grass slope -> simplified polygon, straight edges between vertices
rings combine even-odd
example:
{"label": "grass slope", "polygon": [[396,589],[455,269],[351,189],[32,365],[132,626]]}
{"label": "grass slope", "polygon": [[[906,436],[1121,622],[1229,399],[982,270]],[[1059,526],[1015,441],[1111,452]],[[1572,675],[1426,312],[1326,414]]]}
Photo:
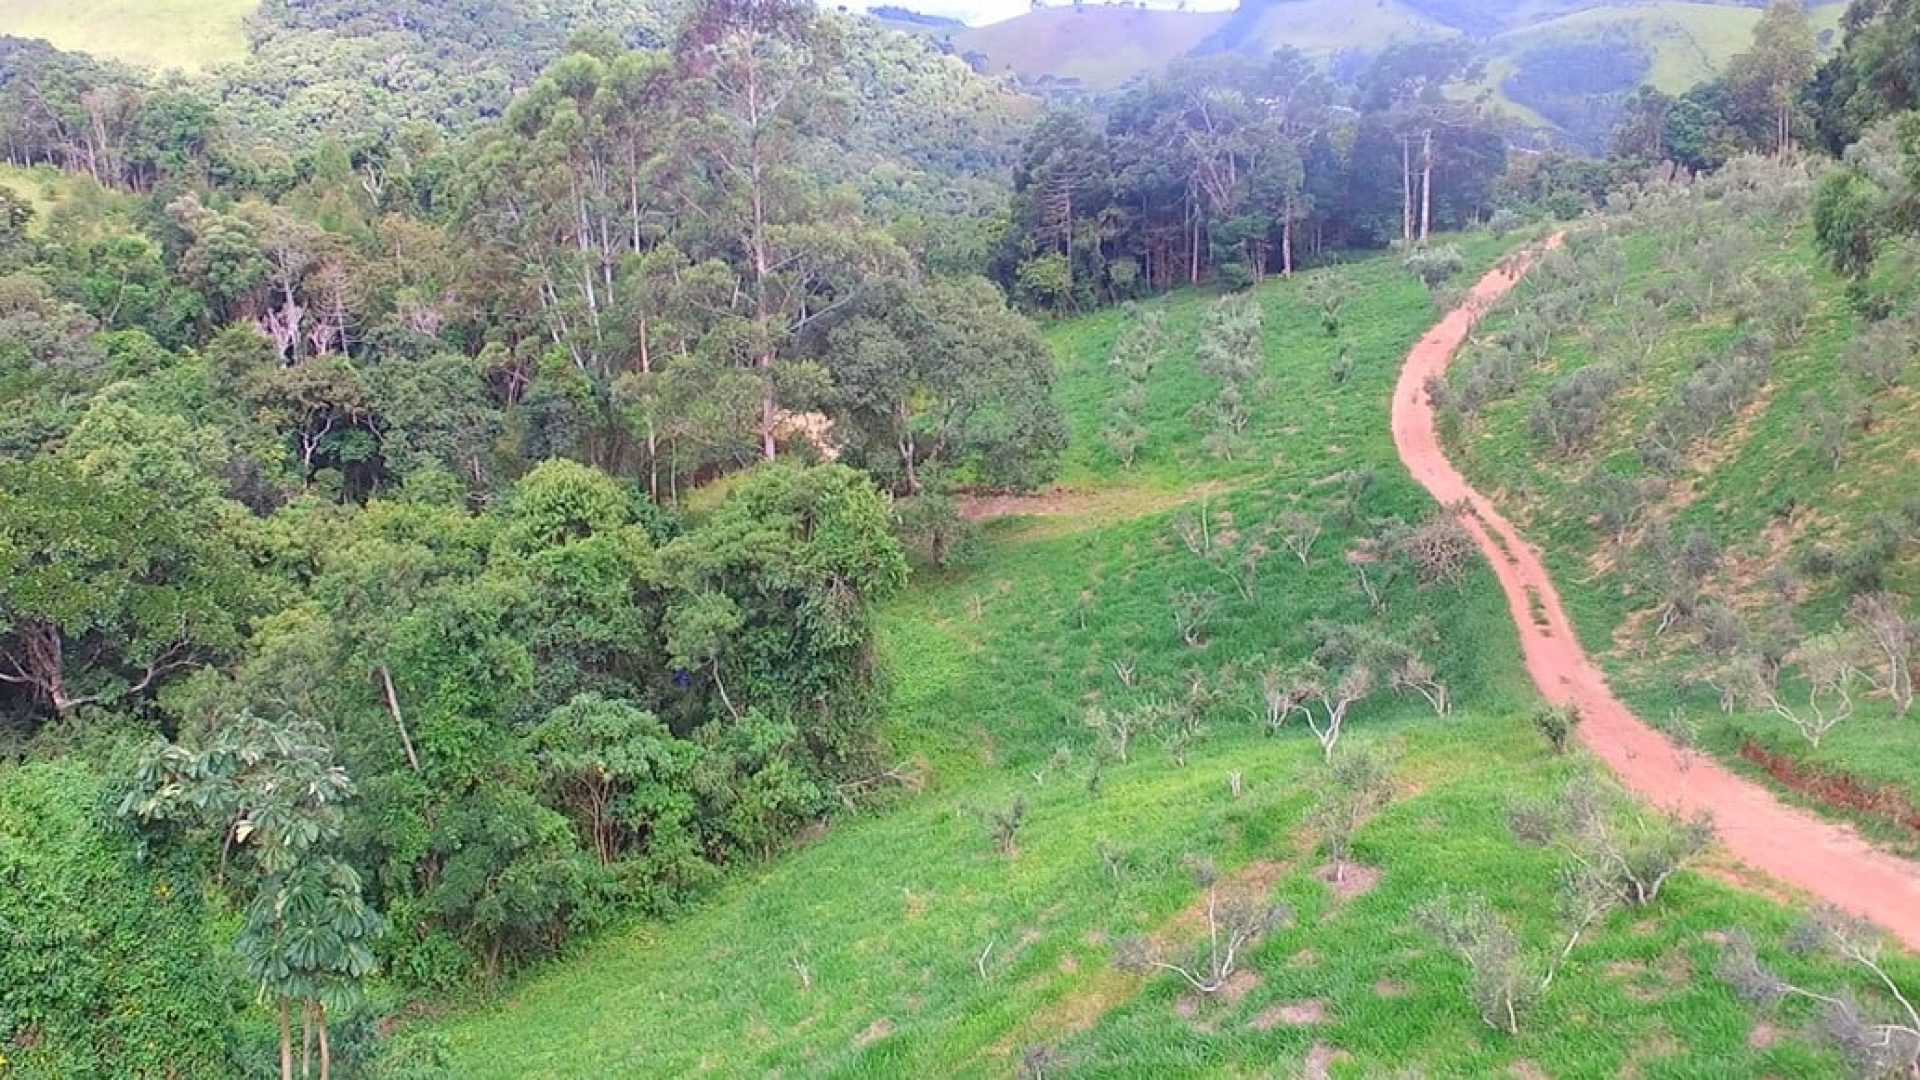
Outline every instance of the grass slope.
{"label": "grass slope", "polygon": [[243,21],[259,5],[257,0],[107,0],[5,0],[0,3],[0,34],[45,39],[60,48],[157,68],[196,71],[241,58],[247,49]]}
{"label": "grass slope", "polygon": [[1147,11],[1121,7],[1091,6],[1033,11],[1008,20],[942,35],[960,55],[977,52],[986,56],[985,70],[991,74],[1012,73],[1026,79],[1072,79],[1094,88],[1114,87],[1140,73],[1156,70],[1186,53],[1228,18],[1226,13]]}
{"label": "grass slope", "polygon": [[[1298,1075],[1312,1059],[1345,1075],[1485,1075],[1543,1069],[1552,1076],[1839,1075],[1837,1061],[1792,1031],[1754,1039],[1756,1019],[1710,976],[1716,930],[1741,922],[1778,941],[1787,912],[1691,873],[1650,913],[1619,913],[1578,951],[1537,1021],[1515,1040],[1483,1027],[1465,999],[1463,968],[1412,929],[1411,910],[1443,889],[1484,891],[1541,948],[1553,948],[1552,856],[1514,845],[1502,824],[1511,795],[1549,792],[1576,763],[1551,757],[1517,718],[1533,706],[1498,592],[1483,569],[1463,587],[1397,592],[1391,618],[1432,617],[1439,633],[1432,652],[1462,707],[1442,721],[1414,698],[1366,703],[1348,739],[1396,747],[1402,796],[1361,834],[1356,858],[1384,872],[1374,891],[1341,901],[1312,873],[1321,860],[1302,821],[1319,749],[1297,728],[1270,739],[1257,734],[1247,667],[1263,655],[1300,655],[1308,618],[1364,619],[1366,607],[1344,558],[1352,533],[1325,537],[1311,565],[1271,563],[1256,603],[1230,602],[1200,651],[1181,644],[1166,612],[1169,589],[1205,586],[1210,572],[1167,535],[1171,501],[1237,528],[1327,493],[1315,482],[1338,469],[1377,470],[1368,514],[1417,514],[1425,498],[1394,463],[1385,408],[1402,353],[1433,316],[1422,290],[1389,258],[1329,271],[1354,289],[1341,338],[1328,337],[1294,281],[1263,288],[1271,395],[1259,413],[1252,460],[1217,462],[1203,456],[1186,414],[1208,389],[1191,364],[1192,335],[1209,299],[1196,293],[1160,300],[1175,346],[1156,369],[1149,408],[1154,438],[1126,473],[1097,444],[1114,393],[1103,369],[1122,315],[1108,311],[1052,328],[1075,437],[1070,480],[1095,513],[996,522],[979,566],[925,579],[882,614],[883,656],[896,681],[887,741],[928,779],[925,792],[833,828],[806,848],[740,875],[682,921],[636,925],[508,993],[402,1036],[443,1042],[452,1075],[560,1077],[635,1074],[1010,1075],[1030,1047],[1046,1045],[1084,1076]],[[1115,937],[1138,932],[1191,940],[1197,893],[1181,863],[1200,854],[1290,906],[1294,920],[1259,943],[1232,1001],[1187,1002],[1178,978],[1121,975],[1110,964]],[[1136,656],[1142,697],[1175,698],[1195,670],[1233,687],[1203,743],[1183,765],[1149,739],[1094,783],[1084,707],[1126,697],[1109,661]],[[996,855],[974,813],[1026,799],[1030,813],[1013,858]],[[1336,386],[1329,367],[1343,344],[1356,360],[1351,378]],[[1482,237],[1468,242],[1473,266],[1490,264],[1500,245]],[[1319,1023],[1276,1022],[1284,1005],[1324,1011]]]}
{"label": "grass slope", "polygon": [[[1678,711],[1707,748],[1732,759],[1748,743],[1810,766],[1888,787],[1920,806],[1920,728],[1875,697],[1813,748],[1784,719],[1750,708],[1722,714],[1716,692],[1691,680],[1706,664],[1690,630],[1654,635],[1648,584],[1636,569],[1630,545],[1646,535],[1642,526],[1624,551],[1588,520],[1593,507],[1579,485],[1594,468],[1631,476],[1644,475],[1636,444],[1652,418],[1705,359],[1726,351],[1748,323],[1724,295],[1701,318],[1673,309],[1650,328],[1627,329],[1619,306],[1600,296],[1581,302],[1549,360],[1526,371],[1517,392],[1490,405],[1454,441],[1454,452],[1475,485],[1493,495],[1544,553],[1585,642],[1640,714],[1658,723]],[[1842,462],[1834,469],[1810,437],[1806,400],[1840,404],[1856,384],[1840,362],[1859,325],[1837,280],[1820,265],[1805,224],[1719,206],[1708,215],[1708,233],[1748,236],[1740,274],[1747,279],[1811,270],[1812,306],[1805,337],[1775,354],[1766,385],[1749,405],[1688,452],[1689,465],[1647,513],[1680,531],[1705,528],[1727,553],[1704,590],[1763,628],[1773,612],[1789,612],[1806,632],[1833,624],[1845,601],[1837,578],[1797,572],[1790,598],[1784,600],[1768,582],[1771,573],[1794,570],[1806,552],[1821,545],[1850,546],[1867,534],[1870,521],[1920,497],[1920,395],[1912,375],[1894,389],[1860,395],[1871,409],[1871,428],[1848,432]],[[1630,341],[1647,343],[1648,357],[1610,403],[1593,443],[1572,454],[1553,453],[1529,432],[1529,416],[1554,385],[1580,367],[1618,360]],[[1624,297],[1670,294],[1698,265],[1673,228],[1650,224],[1624,233]],[[1886,587],[1908,598],[1920,595],[1920,553],[1909,543],[1887,568]],[[1544,303],[1524,286],[1510,307],[1486,323],[1481,339],[1490,349],[1516,313]],[[1662,253],[1668,242],[1681,243],[1678,254]],[[1765,303],[1797,303],[1768,293]]]}
{"label": "grass slope", "polygon": [[88,177],[70,173],[45,165],[23,167],[0,164],[0,187],[27,201],[34,211],[28,225],[28,234],[42,235],[50,225],[49,217],[63,204],[76,199],[86,199],[91,205],[114,208],[120,211],[130,211],[131,198],[120,192],[112,192],[102,188]]}
{"label": "grass slope", "polygon": [[[1503,87],[1533,52],[1573,43],[1643,48],[1652,62],[1644,81],[1669,93],[1680,93],[1721,74],[1732,57],[1749,48],[1760,8],[1732,3],[1656,0],[1650,3],[1597,4],[1569,12],[1559,4],[1520,5],[1500,12],[1506,29],[1486,40],[1481,47],[1487,60],[1481,80],[1461,91],[1463,97],[1485,96],[1524,123],[1542,128],[1552,125],[1532,109],[1508,97]],[[1118,7],[1047,8],[983,27],[934,32],[960,52],[984,54],[989,73],[1011,72],[1025,79],[1072,79],[1092,89],[1108,89],[1155,70],[1190,51],[1230,18],[1225,12],[1142,11]],[[1421,12],[1417,5],[1394,0],[1355,4],[1334,0],[1298,0],[1263,6],[1244,34],[1256,52],[1289,46],[1322,58],[1343,52],[1374,53],[1390,42],[1451,36],[1459,32]],[[1817,32],[1836,32],[1846,5],[1826,2],[1810,9]]]}
{"label": "grass slope", "polygon": [[0,187],[27,201],[35,214],[28,227],[31,233],[38,234],[44,229],[46,217],[58,202],[57,194],[65,179],[59,171],[50,167],[28,168],[0,164]]}
{"label": "grass slope", "polygon": [[[1532,124],[1545,123],[1533,110],[1508,98],[1502,87],[1533,51],[1558,45],[1596,43],[1641,46],[1652,60],[1645,82],[1669,94],[1678,94],[1720,75],[1735,56],[1751,47],[1752,32],[1762,12],[1757,8],[1724,4],[1661,0],[1645,4],[1600,6],[1539,21],[1496,35],[1487,44],[1488,63],[1478,89],[1518,117]],[[1816,32],[1837,31],[1845,4],[1830,3],[1811,8],[1809,14]]]}
{"label": "grass slope", "polygon": [[[1073,79],[1092,89],[1113,88],[1136,76],[1157,70],[1191,51],[1229,19],[1229,13],[1164,11],[1090,5],[1041,9],[997,23],[943,35],[959,54],[982,53],[989,73],[1010,72],[1028,80],[1043,78]],[[1298,0],[1264,7],[1246,35],[1263,51],[1289,46],[1321,59],[1351,49],[1370,53],[1396,40],[1454,35],[1454,30],[1427,19],[1397,0],[1356,5],[1338,0]]]}

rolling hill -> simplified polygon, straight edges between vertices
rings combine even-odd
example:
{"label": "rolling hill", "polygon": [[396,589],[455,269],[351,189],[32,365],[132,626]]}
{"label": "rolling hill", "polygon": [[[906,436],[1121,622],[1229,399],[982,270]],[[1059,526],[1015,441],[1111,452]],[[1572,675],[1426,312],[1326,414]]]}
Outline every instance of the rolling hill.
{"label": "rolling hill", "polygon": [[1117,6],[1042,9],[998,23],[954,31],[940,36],[959,54],[969,57],[986,73],[1010,73],[1031,84],[1066,82],[1092,89],[1110,89],[1143,72],[1155,70],[1192,50],[1229,19],[1228,13],[1153,11]]}
{"label": "rolling hill", "polygon": [[[1675,94],[1711,77],[1746,45],[1759,9],[1739,4],[1675,0],[1585,5],[1558,0],[1361,0],[1251,0],[1232,12],[1162,10],[1112,3],[1041,8],[1004,21],[972,27],[891,5],[870,12],[879,25],[932,38],[988,74],[1009,74],[1041,94],[1106,92],[1184,55],[1224,49],[1263,51],[1288,45],[1320,58],[1363,57],[1391,42],[1465,34],[1483,42],[1487,68],[1474,90],[1524,123],[1584,149],[1601,150],[1620,96],[1645,83]],[[151,67],[199,70],[245,56],[244,22],[259,0],[162,0],[134,6],[123,0],[8,0],[0,5],[0,33],[45,38],[57,46]],[[1836,28],[1845,4],[1834,2],[1814,8],[1815,26],[1826,34]]]}
{"label": "rolling hill", "polygon": [[0,3],[0,34],[43,39],[64,50],[87,52],[103,58],[162,69],[199,71],[246,55],[245,18],[259,5],[256,0],[6,0]]}
{"label": "rolling hill", "polygon": [[[1095,92],[1112,89],[1184,55],[1230,49],[1256,52],[1291,46],[1319,58],[1364,57],[1395,41],[1465,35],[1480,41],[1487,61],[1483,76],[1468,93],[1481,95],[1530,126],[1553,131],[1560,140],[1590,150],[1602,149],[1621,97],[1644,83],[1677,94],[1717,75],[1747,45],[1761,10],[1748,5],[1677,0],[1580,6],[1562,3],[1459,4],[1436,0],[1292,0],[1255,2],[1230,13],[1147,10],[1121,5],[1052,6],[986,26],[928,31],[986,73],[1010,73],[1038,91]],[[1815,28],[1829,41],[1846,6],[1835,1],[1812,8]]]}
{"label": "rolling hill", "polygon": [[[1226,1076],[1843,1076],[1842,1062],[1809,1032],[1804,1008],[1772,1021],[1730,995],[1715,973],[1729,926],[1778,942],[1792,918],[1721,856],[1676,878],[1660,903],[1609,918],[1567,948],[1568,964],[1517,1038],[1483,1025],[1467,1002],[1464,967],[1418,929],[1418,911],[1436,895],[1483,892],[1529,941],[1556,948],[1553,852],[1515,844],[1504,820],[1512,799],[1551,798],[1585,763],[1554,755],[1520,721],[1534,699],[1519,677],[1514,633],[1479,562],[1458,589],[1394,587],[1392,619],[1435,619],[1436,662],[1457,685],[1459,709],[1440,720],[1415,697],[1378,703],[1348,738],[1395,756],[1399,792],[1354,841],[1362,886],[1333,882],[1310,811],[1320,753],[1297,726],[1262,736],[1258,718],[1228,704],[1191,746],[1165,730],[1101,765],[1080,716],[1143,695],[1177,701],[1198,671],[1240,672],[1294,648],[1310,617],[1366,618],[1354,571],[1369,564],[1351,529],[1333,529],[1306,563],[1276,568],[1256,603],[1231,603],[1202,649],[1182,645],[1161,601],[1169,589],[1206,588],[1207,570],[1169,533],[1194,513],[1236,529],[1333,496],[1324,478],[1359,469],[1374,478],[1368,512],[1416,513],[1424,499],[1396,460],[1384,420],[1401,352],[1432,317],[1428,299],[1393,258],[1378,258],[1259,288],[1271,400],[1253,424],[1257,453],[1224,462],[1199,446],[1189,416],[1208,391],[1190,345],[1214,300],[1196,291],[1152,301],[1170,342],[1145,395],[1151,435],[1134,470],[1121,469],[1098,436],[1122,389],[1106,365],[1127,314],[1105,311],[1051,328],[1074,432],[1068,490],[1031,500],[1032,515],[993,522],[980,563],[927,578],[883,614],[883,657],[903,677],[888,718],[889,744],[926,782],[887,811],[838,825],[792,856],[740,878],[684,920],[635,924],[504,995],[403,1029],[396,1052],[472,1077],[668,1074]],[[1189,875],[1196,858],[1216,864],[1222,893],[1280,902],[1286,917],[1251,945],[1240,973],[1215,993],[1193,993],[1171,972],[1140,974],[1115,965],[1133,934],[1169,946],[1205,938],[1208,895]],[[1348,290],[1347,341],[1325,333],[1303,292]],[[1023,815],[1015,838],[999,850],[984,823],[1011,805]],[[1464,240],[1470,266],[1488,266],[1502,244],[1483,235]],[[1771,961],[1810,964],[1764,944]],[[1801,976],[1845,977],[1802,965]]]}
{"label": "rolling hill", "polygon": [[[1735,56],[1747,49],[1761,12],[1756,8],[1724,4],[1662,0],[1654,3],[1597,7],[1547,18],[1494,35],[1485,44],[1488,64],[1476,90],[1529,124],[1557,128],[1575,145],[1601,152],[1615,113],[1604,99],[1623,95],[1644,84],[1675,95],[1720,75]],[[1827,3],[1810,9],[1810,18],[1824,45],[1835,36],[1845,3]]]}

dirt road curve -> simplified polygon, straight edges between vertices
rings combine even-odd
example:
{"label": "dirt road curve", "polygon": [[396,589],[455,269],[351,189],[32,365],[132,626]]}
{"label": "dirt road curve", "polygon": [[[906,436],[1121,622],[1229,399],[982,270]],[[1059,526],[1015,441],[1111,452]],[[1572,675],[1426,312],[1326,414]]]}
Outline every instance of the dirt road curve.
{"label": "dirt road curve", "polygon": [[1632,790],[1656,805],[1712,814],[1721,842],[1741,863],[1877,923],[1912,949],[1920,949],[1920,864],[1876,850],[1852,830],[1783,804],[1768,791],[1695,754],[1685,761],[1663,737],[1640,721],[1613,695],[1600,671],[1581,649],[1539,555],[1480,493],[1474,491],[1443,456],[1424,385],[1442,372],[1484,308],[1507,290],[1533,260],[1528,252],[1479,280],[1466,304],[1434,326],[1409,354],[1392,402],[1392,428],[1399,455],[1414,477],[1444,505],[1466,504],[1463,521],[1491,563],[1507,597],[1531,677],[1549,702],[1577,705],[1583,716],[1579,737]]}

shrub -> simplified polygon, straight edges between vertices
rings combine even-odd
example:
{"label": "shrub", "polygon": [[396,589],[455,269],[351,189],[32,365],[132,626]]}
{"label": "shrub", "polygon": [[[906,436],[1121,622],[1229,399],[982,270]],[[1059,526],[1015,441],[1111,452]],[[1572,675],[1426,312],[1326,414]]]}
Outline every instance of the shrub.
{"label": "shrub", "polygon": [[1576,893],[1585,896],[1602,896],[1629,907],[1642,907],[1654,902],[1670,878],[1703,851],[1712,838],[1711,821],[1703,816],[1690,819],[1615,800],[1593,780],[1582,778],[1569,783],[1556,802],[1544,807],[1509,813],[1518,840],[1536,843],[1558,843],[1573,860],[1566,877]]}
{"label": "shrub", "polygon": [[1451,244],[1435,248],[1425,248],[1414,252],[1407,257],[1404,265],[1431,291],[1436,290],[1448,280],[1462,271],[1465,266],[1464,256],[1458,248]]}
{"label": "shrub", "polygon": [[106,783],[74,762],[0,768],[0,922],[6,941],[0,948],[0,1041],[16,1070],[27,1076],[150,1075],[214,1076],[236,1073],[225,1022],[244,1002],[239,965],[230,950],[212,948],[200,879],[210,868],[159,849],[147,854],[129,824],[108,813]]}
{"label": "shrub", "polygon": [[1825,992],[1807,989],[1783,979],[1763,965],[1751,937],[1737,930],[1729,934],[1715,972],[1743,1000],[1767,1007],[1790,995],[1818,1003],[1819,1030],[1864,1077],[1887,1077],[1920,1075],[1920,1009],[1885,968],[1881,935],[1861,920],[1823,905],[1796,930],[1793,943],[1798,951],[1816,952],[1857,965],[1872,976],[1873,997],[1863,1000],[1847,990]]}
{"label": "shrub", "polygon": [[1529,1015],[1543,995],[1548,978],[1535,958],[1526,953],[1512,927],[1492,910],[1485,900],[1476,896],[1462,901],[1443,897],[1420,908],[1414,916],[1418,925],[1447,949],[1458,955],[1469,967],[1468,996],[1485,1024],[1513,1036],[1519,1033],[1522,1019]]}
{"label": "shrub", "polygon": [[895,534],[906,551],[924,564],[940,569],[968,563],[978,555],[980,528],[962,514],[959,503],[948,495],[937,493],[925,493],[914,497],[896,500],[893,507]]}
{"label": "shrub", "polygon": [[1351,860],[1353,839],[1365,822],[1391,801],[1395,787],[1392,762],[1376,750],[1362,748],[1347,752],[1329,760],[1317,779],[1317,800],[1307,820],[1318,834],[1327,856],[1333,865],[1335,882],[1343,881]]}
{"label": "shrub", "polygon": [[1220,607],[1221,599],[1217,592],[1209,590],[1176,590],[1169,602],[1174,622],[1183,641],[1191,648],[1202,648],[1205,644],[1205,631]]}
{"label": "shrub", "polygon": [[1568,752],[1575,732],[1582,718],[1577,705],[1570,704],[1565,706],[1541,706],[1532,715],[1533,726],[1546,740],[1556,754],[1564,755]]}
{"label": "shrub", "polygon": [[1849,341],[1842,355],[1842,367],[1876,389],[1890,389],[1900,383],[1911,365],[1916,349],[1915,325],[1907,319],[1889,319],[1871,324]]}
{"label": "shrub", "polygon": [[1028,803],[1022,795],[1006,808],[983,808],[976,812],[999,854],[1010,858],[1017,854],[1016,838],[1028,819]]}
{"label": "shrub", "polygon": [[1606,413],[1607,406],[1620,391],[1624,380],[1618,370],[1606,364],[1595,364],[1580,369],[1557,381],[1533,410],[1529,419],[1531,431],[1535,437],[1551,443],[1561,452],[1571,452],[1587,442],[1597,430]]}
{"label": "shrub", "polygon": [[1417,525],[1392,528],[1386,538],[1391,550],[1411,564],[1422,584],[1461,583],[1478,550],[1471,535],[1459,521],[1455,511],[1437,510],[1430,513]]}

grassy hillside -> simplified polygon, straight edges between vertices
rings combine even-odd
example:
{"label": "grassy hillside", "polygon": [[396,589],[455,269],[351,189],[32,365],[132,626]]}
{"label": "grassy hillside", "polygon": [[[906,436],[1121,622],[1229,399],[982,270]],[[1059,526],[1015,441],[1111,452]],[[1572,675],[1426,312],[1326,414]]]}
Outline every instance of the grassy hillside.
{"label": "grassy hillside", "polygon": [[1157,69],[1189,51],[1228,18],[1225,13],[1151,11],[1090,5],[1083,8],[1053,8],[1031,12],[1009,20],[942,35],[960,55],[978,52],[985,56],[985,69],[989,74],[1012,73],[1026,79],[1048,78],[1077,80],[1091,88],[1113,87],[1140,73]]}
{"label": "grassy hillside", "polygon": [[[1487,1029],[1466,1001],[1463,966],[1413,928],[1413,909],[1443,890],[1480,891],[1519,925],[1530,947],[1555,949],[1552,853],[1518,847],[1505,833],[1505,804],[1516,794],[1549,794],[1580,762],[1551,756],[1521,720],[1534,700],[1518,669],[1514,636],[1490,577],[1478,567],[1463,586],[1393,591],[1390,620],[1434,619],[1436,659],[1461,708],[1442,720],[1415,697],[1368,701],[1348,739],[1397,753],[1397,799],[1361,832],[1355,856],[1378,885],[1343,898],[1323,879],[1316,835],[1305,823],[1320,751],[1299,728],[1262,738],[1249,669],[1267,655],[1300,653],[1308,618],[1366,619],[1367,603],[1353,583],[1353,530],[1327,535],[1308,566],[1270,564],[1256,603],[1229,602],[1199,651],[1182,645],[1166,612],[1169,589],[1205,587],[1211,573],[1168,534],[1173,513],[1201,511],[1226,528],[1249,528],[1284,507],[1326,501],[1331,471],[1376,470],[1368,515],[1417,514],[1424,498],[1395,465],[1384,416],[1400,355],[1433,315],[1423,291],[1389,258],[1263,289],[1270,395],[1256,415],[1258,454],[1235,464],[1208,460],[1187,418],[1208,387],[1192,366],[1192,334],[1209,300],[1193,293],[1161,301],[1171,344],[1149,386],[1152,439],[1132,473],[1096,447],[1118,390],[1104,370],[1122,315],[1106,312],[1053,329],[1075,433],[1072,488],[1033,503],[1034,515],[996,523],[978,565],[924,580],[884,615],[884,654],[897,682],[888,738],[925,787],[732,884],[684,921],[637,925],[488,1004],[407,1031],[402,1045],[439,1054],[460,1077],[660,1074],[959,1075],[1116,1075],[1553,1075],[1840,1075],[1838,1062],[1794,1028],[1807,1013],[1768,1020],[1746,1010],[1711,976],[1720,930],[1740,923],[1778,941],[1789,913],[1701,874],[1685,874],[1655,909],[1617,913],[1578,947],[1536,1020],[1516,1039]],[[1287,905],[1291,920],[1259,940],[1230,989],[1200,1002],[1174,976],[1121,974],[1110,962],[1124,934],[1184,945],[1200,933],[1200,893],[1183,864],[1192,856],[1217,861],[1228,887]],[[1196,671],[1224,692],[1195,747],[1142,738],[1129,763],[1096,767],[1084,709],[1139,698],[1179,699]],[[1334,279],[1353,291],[1340,335],[1329,336],[1300,294]],[[1011,856],[997,853],[978,816],[1023,800],[1028,813]],[[1135,658],[1139,688],[1124,690],[1111,663]],[[1473,266],[1486,266],[1498,248],[1485,238],[1470,245]],[[1355,362],[1341,383],[1331,365],[1343,345]]]}
{"label": "grassy hillside", "polygon": [[258,0],[142,0],[137,4],[122,0],[7,0],[0,4],[0,34],[45,39],[60,48],[153,67],[196,71],[242,57],[247,49],[243,21],[258,5]]}
{"label": "grassy hillside", "polygon": [[0,185],[26,201],[33,207],[35,215],[29,226],[30,231],[36,233],[44,230],[46,216],[59,201],[59,194],[66,185],[76,182],[72,178],[50,167],[24,168],[0,164]]}
{"label": "grassy hillside", "polygon": [[[1920,802],[1920,729],[1861,681],[1852,687],[1860,710],[1813,746],[1788,720],[1744,700],[1725,713],[1712,675],[1732,647],[1774,654],[1838,623],[1850,593],[1888,589],[1913,613],[1920,590],[1920,545],[1906,538],[1908,508],[1920,503],[1920,403],[1910,371],[1884,389],[1861,375],[1856,359],[1863,324],[1846,303],[1841,284],[1818,266],[1803,216],[1807,182],[1741,166],[1706,189],[1725,189],[1725,197],[1662,195],[1611,226],[1619,236],[1579,238],[1560,272],[1534,280],[1483,332],[1481,349],[1454,370],[1448,397],[1466,411],[1457,421],[1455,445],[1472,480],[1510,511],[1546,556],[1587,642],[1644,717],[1678,717],[1710,749],[1737,761],[1778,754],[1774,767],[1817,771],[1795,783],[1834,809],[1859,811],[1886,836],[1912,846],[1920,837],[1910,823]],[[1535,426],[1551,395],[1576,396],[1577,373],[1590,368],[1619,383],[1591,413],[1598,421],[1590,439],[1560,450]],[[1656,547],[1678,547],[1697,530],[1721,552],[1694,587],[1670,580]],[[1688,413],[1698,417],[1699,432],[1679,447],[1677,464],[1659,465],[1659,423]],[[1557,326],[1539,360],[1509,364],[1509,345]],[[1808,687],[1790,662],[1781,695],[1798,708]],[[1603,505],[1632,517],[1620,530],[1596,516]],[[1664,604],[1677,595],[1692,613],[1666,620]],[[1594,478],[1617,477],[1615,494],[1601,499]]]}
{"label": "grassy hillside", "polygon": [[1288,46],[1321,58],[1345,51],[1373,52],[1393,41],[1456,33],[1450,28],[1426,18],[1399,0],[1383,0],[1357,5],[1330,0],[1297,0],[1264,6],[1244,19],[1225,12],[1142,11],[1130,8],[1099,6],[1047,8],[988,25],[942,35],[959,54],[982,53],[989,73],[1011,72],[1025,79],[1073,79],[1092,89],[1112,88],[1189,53],[1216,32],[1227,28],[1236,40],[1252,41],[1263,51]]}
{"label": "grassy hillside", "polygon": [[[1630,53],[1645,57],[1645,70],[1625,83],[1622,90],[1644,83],[1675,95],[1720,75],[1732,58],[1750,47],[1753,28],[1762,14],[1758,8],[1720,4],[1665,0],[1646,4],[1600,6],[1530,22],[1492,37],[1485,46],[1489,61],[1478,88],[1520,118],[1532,124],[1548,124],[1531,99],[1513,81],[1530,66],[1559,66],[1569,46],[1589,46],[1615,54]],[[1809,14],[1818,33],[1835,33],[1846,5],[1832,2],[1812,8]]]}
{"label": "grassy hillside", "polygon": [[[1547,125],[1544,117],[1506,91],[1510,81],[1529,64],[1556,65],[1564,46],[1597,46],[1645,55],[1647,66],[1625,88],[1646,83],[1676,93],[1713,78],[1748,45],[1762,10],[1738,4],[1660,0],[1646,4],[1594,4],[1569,11],[1569,4],[1520,4],[1495,12],[1405,0],[1376,0],[1370,4],[1339,4],[1333,0],[1295,0],[1239,12],[1138,12],[1129,8],[1048,8],[982,27],[940,35],[961,54],[984,54],[989,71],[1011,71],[1024,79],[1072,79],[1092,88],[1110,88],[1180,57],[1215,33],[1258,51],[1291,46],[1318,57],[1347,52],[1372,54],[1393,40],[1454,35],[1464,28],[1483,37],[1487,71],[1477,87],[1530,124]],[[1846,4],[1821,4],[1812,10],[1815,31],[1836,31]]]}
{"label": "grassy hillside", "polygon": [[[1527,53],[1543,45],[1574,42],[1629,41],[1649,46],[1653,64],[1645,82],[1669,93],[1679,93],[1722,73],[1730,59],[1751,47],[1751,35],[1761,13],[1758,8],[1665,0],[1643,5],[1601,6],[1541,21],[1500,34],[1490,41],[1490,50],[1496,58],[1489,64],[1488,85],[1497,87]],[[1837,29],[1845,4],[1830,3],[1810,9],[1816,32]]]}
{"label": "grassy hillside", "polygon": [[1333,0],[1302,0],[1265,6],[1251,36],[1269,50],[1289,46],[1315,56],[1327,56],[1344,51],[1376,52],[1392,42],[1419,38],[1451,36],[1452,30],[1421,15],[1414,6],[1394,0],[1374,0],[1370,3],[1344,3]]}

